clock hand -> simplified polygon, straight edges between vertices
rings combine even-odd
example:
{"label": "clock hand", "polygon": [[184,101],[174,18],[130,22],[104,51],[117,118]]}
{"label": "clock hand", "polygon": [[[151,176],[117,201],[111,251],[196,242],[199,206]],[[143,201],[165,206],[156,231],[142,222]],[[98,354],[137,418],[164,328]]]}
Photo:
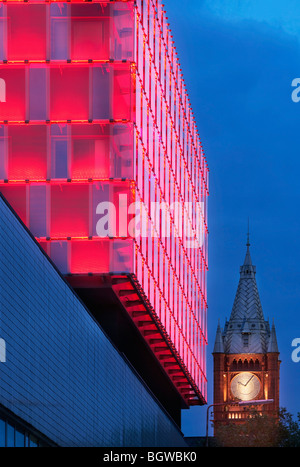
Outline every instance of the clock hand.
{"label": "clock hand", "polygon": [[238,380],[238,384],[240,384],[244,386],[246,386],[246,385],[239,381]]}
{"label": "clock hand", "polygon": [[252,375],[245,385],[246,387],[248,384],[254,376],[255,375]]}

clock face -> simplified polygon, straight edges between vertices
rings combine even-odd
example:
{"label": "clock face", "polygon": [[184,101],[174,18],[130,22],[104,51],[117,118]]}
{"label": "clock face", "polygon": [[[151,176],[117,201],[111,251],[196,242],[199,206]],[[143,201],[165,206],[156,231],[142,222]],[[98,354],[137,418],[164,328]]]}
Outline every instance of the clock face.
{"label": "clock face", "polygon": [[243,401],[255,399],[259,393],[260,389],[260,381],[258,377],[252,373],[248,372],[241,372],[234,377],[231,382],[231,391],[233,396]]}

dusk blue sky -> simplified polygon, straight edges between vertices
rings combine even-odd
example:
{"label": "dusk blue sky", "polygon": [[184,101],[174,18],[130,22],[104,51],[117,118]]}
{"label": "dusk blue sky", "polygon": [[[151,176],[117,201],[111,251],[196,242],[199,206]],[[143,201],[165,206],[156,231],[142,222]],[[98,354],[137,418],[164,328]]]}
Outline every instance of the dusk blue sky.
{"label": "dusk blue sky", "polygon": [[[300,364],[292,361],[292,340],[300,336],[300,205],[300,103],[294,103],[291,98],[293,78],[300,78],[300,0],[163,0],[176,46],[210,171],[209,224],[208,325],[207,373],[208,381],[208,404],[212,404],[212,353],[218,318],[223,327],[225,318],[229,318],[239,279],[239,268],[244,259],[248,217],[250,218],[250,236],[252,260],[257,269],[256,277],[265,318],[274,319],[281,359],[280,405],[296,416],[300,409]],[[186,436],[205,435],[206,406],[183,411],[183,431]]]}

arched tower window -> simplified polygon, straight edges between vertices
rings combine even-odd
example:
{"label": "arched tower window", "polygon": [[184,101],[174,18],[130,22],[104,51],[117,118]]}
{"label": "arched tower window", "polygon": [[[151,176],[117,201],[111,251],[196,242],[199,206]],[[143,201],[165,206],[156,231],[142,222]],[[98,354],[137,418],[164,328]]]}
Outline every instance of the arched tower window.
{"label": "arched tower window", "polygon": [[231,367],[233,370],[236,370],[238,366],[236,359],[235,358],[232,362]]}

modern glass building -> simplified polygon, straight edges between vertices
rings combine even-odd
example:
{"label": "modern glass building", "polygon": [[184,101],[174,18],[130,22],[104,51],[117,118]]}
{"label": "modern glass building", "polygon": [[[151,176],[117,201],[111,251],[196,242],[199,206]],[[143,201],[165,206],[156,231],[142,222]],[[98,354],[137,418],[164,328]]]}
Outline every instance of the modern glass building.
{"label": "modern glass building", "polygon": [[180,409],[206,402],[206,389],[207,299],[206,294],[208,169],[165,11],[159,0],[117,1],[7,1],[0,2],[0,191],[114,343],[126,356],[173,418],[180,424]]}

